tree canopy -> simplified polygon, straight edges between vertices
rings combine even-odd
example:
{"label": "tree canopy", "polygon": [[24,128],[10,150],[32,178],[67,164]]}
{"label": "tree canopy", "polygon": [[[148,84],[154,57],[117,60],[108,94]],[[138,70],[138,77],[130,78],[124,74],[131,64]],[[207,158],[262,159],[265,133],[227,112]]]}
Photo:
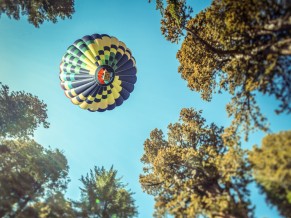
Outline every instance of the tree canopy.
{"label": "tree canopy", "polygon": [[227,147],[222,141],[223,128],[212,123],[208,126],[205,119],[201,115],[201,111],[196,111],[193,109],[182,109],[180,115],[180,122],[168,125],[168,137],[165,139],[162,131],[157,129],[152,131],[149,138],[144,142],[144,153],[141,160],[144,164],[144,174],[140,175],[140,182],[144,190],[149,194],[155,196],[155,217],[161,217],[167,213],[174,215],[176,217],[198,217],[201,215],[208,217],[253,217],[253,212],[249,200],[247,186],[250,181],[249,167],[245,158],[245,152],[239,148],[238,144],[230,143]]}
{"label": "tree canopy", "polygon": [[133,194],[130,190],[125,189],[126,185],[121,182],[121,178],[117,178],[117,171],[111,167],[108,171],[103,167],[95,167],[94,170],[90,170],[90,173],[85,176],[82,176],[81,181],[83,183],[83,187],[81,189],[81,201],[77,204],[81,210],[81,217],[96,217],[109,218],[113,217],[120,218],[126,218],[133,217],[137,215],[137,208],[134,203]]}
{"label": "tree canopy", "polygon": [[59,18],[63,19],[67,18],[71,18],[74,11],[74,0],[29,0],[30,1],[22,0],[1,0],[0,5],[0,14],[6,14],[10,18],[14,19],[19,20],[21,15],[27,16],[28,22],[32,24],[36,27],[38,27],[45,21],[50,21],[56,23]]}
{"label": "tree canopy", "polygon": [[252,165],[254,177],[261,191],[266,194],[267,201],[272,205],[276,206],[281,214],[286,217],[290,217],[291,213],[291,131],[285,131],[274,134],[270,134],[264,137],[261,147],[254,146],[252,151],[250,151],[249,155],[249,159]]}
{"label": "tree canopy", "polygon": [[49,128],[49,124],[47,121],[47,105],[37,97],[23,91],[14,91],[10,92],[9,87],[0,83],[0,137],[25,137],[32,136],[36,128],[41,125],[45,128]]}
{"label": "tree canopy", "polygon": [[229,116],[233,117],[232,126],[228,129],[236,132],[240,127],[247,133],[254,129],[259,128],[265,131],[269,129],[266,120],[256,101],[257,92],[275,97],[279,103],[276,113],[291,112],[291,74],[290,70],[291,58],[291,15],[291,5],[289,1],[268,0],[258,1],[244,0],[240,1],[224,0],[213,0],[210,6],[193,17],[191,16],[192,8],[183,0],[167,0],[165,6],[161,0],[156,0],[157,8],[162,12],[161,29],[167,40],[174,42],[178,42],[182,35],[187,34],[177,55],[180,65],[178,70],[183,79],[187,80],[189,88],[200,93],[202,98],[207,101],[211,100],[213,93],[225,91],[232,95],[232,99],[226,108]]}
{"label": "tree canopy", "polygon": [[30,140],[23,141],[19,140],[7,140],[1,142],[0,147],[0,198],[0,216],[3,217],[34,217],[26,214],[36,213],[33,209],[33,205],[40,202],[48,196],[55,193],[66,189],[66,187],[68,180],[67,176],[69,168],[65,156],[58,150],[46,149],[34,141]]}

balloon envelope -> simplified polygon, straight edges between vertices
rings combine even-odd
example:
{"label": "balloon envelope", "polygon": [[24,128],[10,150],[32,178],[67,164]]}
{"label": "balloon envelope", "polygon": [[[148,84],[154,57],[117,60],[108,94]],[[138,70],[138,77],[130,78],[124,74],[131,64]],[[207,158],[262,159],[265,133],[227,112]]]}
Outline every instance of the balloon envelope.
{"label": "balloon envelope", "polygon": [[136,74],[137,72],[135,60],[131,52],[124,43],[118,40],[117,38],[106,35],[92,34],[94,35],[88,35],[74,42],[67,50],[62,59],[60,66],[60,74],[61,86],[65,91],[65,95],[70,99],[72,103],[90,111],[97,111],[101,112],[114,109],[116,106],[120,106],[123,102],[129,98],[130,94],[134,89],[134,85],[137,79]]}

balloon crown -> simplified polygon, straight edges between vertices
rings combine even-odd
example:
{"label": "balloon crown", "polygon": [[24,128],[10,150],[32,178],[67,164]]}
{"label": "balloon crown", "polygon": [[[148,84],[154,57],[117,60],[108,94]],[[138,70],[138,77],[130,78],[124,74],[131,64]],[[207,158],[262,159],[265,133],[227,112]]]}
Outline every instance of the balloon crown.
{"label": "balloon crown", "polygon": [[98,67],[95,73],[95,77],[98,84],[102,86],[107,86],[111,84],[113,82],[115,74],[113,69],[109,66],[107,65],[103,65]]}

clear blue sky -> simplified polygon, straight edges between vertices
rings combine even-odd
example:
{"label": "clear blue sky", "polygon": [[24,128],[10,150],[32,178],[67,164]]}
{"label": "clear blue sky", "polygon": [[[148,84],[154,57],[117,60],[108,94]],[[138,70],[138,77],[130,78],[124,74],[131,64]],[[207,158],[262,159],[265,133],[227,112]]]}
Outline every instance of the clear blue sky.
{"label": "clear blue sky", "polygon": [[[153,128],[159,128],[166,131],[168,123],[177,121],[181,107],[192,107],[203,110],[203,114],[208,122],[214,122],[220,125],[228,125],[230,121],[227,117],[225,110],[225,105],[229,100],[229,95],[215,95],[211,103],[203,102],[198,95],[187,88],[186,83],[177,72],[178,63],[175,57],[180,45],[168,43],[162,36],[160,30],[160,15],[153,4],[148,4],[147,0],[132,1],[110,0],[77,0],[75,6],[76,11],[71,20],[60,21],[56,24],[46,22],[38,29],[28,23],[24,17],[20,21],[10,20],[4,14],[0,20],[0,81],[10,86],[12,90],[24,90],[38,96],[47,103],[49,120],[51,124],[49,129],[40,128],[36,131],[35,138],[41,145],[62,149],[68,160],[70,168],[69,174],[71,181],[68,188],[67,196],[75,200],[79,199],[80,176],[85,174],[96,165],[108,168],[112,165],[118,170],[118,175],[123,177],[123,181],[135,193],[134,197],[138,206],[139,217],[143,218],[152,217],[154,201],[152,197],[142,192],[138,179],[142,169],[140,161],[143,151],[143,143]],[[102,113],[91,113],[81,109],[71,103],[65,96],[60,86],[59,75],[59,65],[66,48],[77,39],[85,35],[94,33],[104,33],[114,36],[123,41],[132,51],[137,63],[138,77],[135,89],[129,99],[121,106],[113,110]],[[275,115],[273,111],[277,103],[272,97],[259,97],[258,100],[270,122],[273,133],[291,128],[290,116],[283,115],[279,116]],[[256,217],[279,217],[277,211],[266,206],[264,199],[258,192],[254,184],[252,187],[252,201],[256,206]],[[254,144],[259,144],[264,134],[260,132],[252,135],[249,142],[244,144],[244,148],[249,148]],[[193,6],[195,14],[209,4],[209,1],[196,1]]]}

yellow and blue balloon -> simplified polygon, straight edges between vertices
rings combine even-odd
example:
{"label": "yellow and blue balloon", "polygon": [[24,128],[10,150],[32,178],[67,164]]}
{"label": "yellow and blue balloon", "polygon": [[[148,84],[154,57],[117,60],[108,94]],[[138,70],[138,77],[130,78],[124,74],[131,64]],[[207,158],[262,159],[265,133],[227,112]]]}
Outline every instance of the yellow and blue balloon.
{"label": "yellow and blue balloon", "polygon": [[94,34],[92,35],[88,35],[74,42],[67,50],[62,59],[60,66],[60,74],[61,86],[65,91],[65,95],[70,99],[73,104],[77,105],[81,108],[94,112],[96,111],[101,112],[114,109],[116,106],[120,106],[123,102],[129,98],[130,94],[134,89],[134,85],[137,79],[136,74],[137,72],[135,60],[131,52],[124,43],[113,37],[103,34]]}

